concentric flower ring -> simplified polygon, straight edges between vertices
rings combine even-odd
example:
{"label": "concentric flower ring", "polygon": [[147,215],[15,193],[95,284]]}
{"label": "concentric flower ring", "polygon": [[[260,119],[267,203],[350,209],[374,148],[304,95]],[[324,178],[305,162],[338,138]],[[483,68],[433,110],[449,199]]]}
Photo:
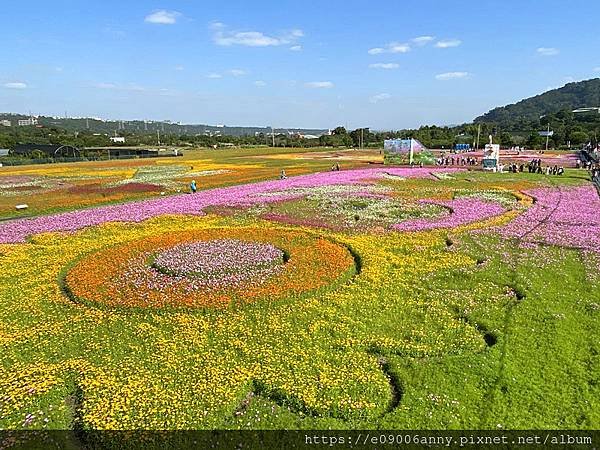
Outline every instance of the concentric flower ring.
{"label": "concentric flower ring", "polygon": [[252,228],[228,229],[220,228],[204,230],[163,234],[107,248],[85,256],[74,263],[64,277],[65,287],[73,300],[97,306],[151,308],[208,307],[225,307],[233,302],[248,302],[260,299],[274,300],[298,295],[328,286],[355,273],[354,259],[346,247],[322,237],[303,232]]}

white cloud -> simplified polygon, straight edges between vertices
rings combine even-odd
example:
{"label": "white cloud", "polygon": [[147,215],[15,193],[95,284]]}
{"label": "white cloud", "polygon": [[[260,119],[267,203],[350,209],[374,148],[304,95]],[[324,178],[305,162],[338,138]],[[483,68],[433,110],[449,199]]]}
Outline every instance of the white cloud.
{"label": "white cloud", "polygon": [[224,46],[239,45],[255,47],[274,46],[281,45],[280,39],[262,34],[262,32],[250,31],[248,32],[235,32],[226,35],[222,32],[217,33],[214,37],[214,41],[217,45]]}
{"label": "white cloud", "polygon": [[183,71],[185,69],[184,66],[180,65],[178,65],[174,67],[174,70],[179,71]]}
{"label": "white cloud", "polygon": [[372,55],[376,55],[384,53],[406,53],[411,50],[409,44],[402,43],[392,42],[383,47],[378,47],[372,48],[367,52]]}
{"label": "white cloud", "polygon": [[596,67],[592,70],[595,72],[600,72],[600,66]]}
{"label": "white cloud", "polygon": [[110,90],[127,91],[139,92],[148,91],[146,87],[139,85],[135,83],[119,84],[108,82],[100,82],[91,84],[91,87],[98,89]]}
{"label": "white cloud", "polygon": [[254,83],[255,86],[262,87],[266,86],[266,82],[265,82],[261,80],[256,80]]}
{"label": "white cloud", "polygon": [[543,56],[554,56],[559,54],[559,49],[551,47],[540,47],[536,49],[537,53]]}
{"label": "white cloud", "polygon": [[378,69],[387,69],[387,70],[399,68],[399,64],[395,63],[374,63],[369,65],[369,68]]}
{"label": "white cloud", "polygon": [[434,40],[435,38],[434,36],[424,35],[426,36],[421,36],[413,38],[411,41],[416,44],[416,45],[421,46],[425,45]]}
{"label": "white cloud", "polygon": [[182,15],[178,12],[174,11],[161,10],[157,10],[150,14],[145,17],[145,22],[155,24],[171,25],[176,23],[178,18]]}
{"label": "white cloud", "polygon": [[410,51],[410,46],[406,44],[395,43],[391,43],[389,46],[389,52],[392,53],[405,53],[409,51]]}
{"label": "white cloud", "polygon": [[441,40],[439,41],[434,45],[438,48],[448,48],[457,47],[462,44],[462,41],[458,39],[450,39],[446,40]]}
{"label": "white cloud", "polygon": [[391,98],[391,95],[387,93],[381,93],[373,96],[369,98],[370,103],[377,103]]}
{"label": "white cloud", "polygon": [[330,81],[315,81],[313,82],[309,82],[305,83],[305,86],[311,88],[330,88],[334,87],[334,84]]}
{"label": "white cloud", "polygon": [[236,77],[245,75],[247,73],[245,70],[239,69],[232,69],[228,71],[229,74]]}
{"label": "white cloud", "polygon": [[302,50],[302,46],[300,45],[295,45],[289,48],[291,49],[289,50],[294,51],[300,51]]}
{"label": "white cloud", "polygon": [[8,82],[3,85],[3,86],[8,89],[22,90],[27,88],[29,86],[25,83],[23,82]]}
{"label": "white cloud", "polygon": [[209,24],[209,28],[213,30],[216,30],[225,28],[225,24],[221,22],[217,21],[214,21]]}
{"label": "white cloud", "polygon": [[470,74],[467,72],[446,72],[448,73],[444,73],[436,75],[435,78],[438,80],[442,80],[442,81],[446,80],[457,79],[465,78]]}
{"label": "white cloud", "polygon": [[261,47],[287,45],[295,43],[298,39],[304,36],[304,32],[299,29],[295,29],[276,36],[271,36],[259,31],[227,31],[225,25],[220,22],[213,22],[209,27],[214,31],[213,40],[217,45],[226,46],[239,45],[253,47]]}
{"label": "white cloud", "polygon": [[179,95],[179,92],[177,91],[166,88],[162,88],[158,90],[158,95],[166,97],[174,97]]}
{"label": "white cloud", "polygon": [[139,92],[148,90],[146,88],[137,84],[133,83],[130,83],[122,87],[122,89],[132,91],[137,91]]}
{"label": "white cloud", "polygon": [[211,73],[206,76],[206,77],[212,79],[217,79],[222,78],[222,75],[217,73]]}
{"label": "white cloud", "polygon": [[99,89],[116,89],[117,87],[114,83],[110,83],[100,82],[101,83],[96,83],[92,86]]}
{"label": "white cloud", "polygon": [[380,54],[385,52],[385,49],[383,48],[378,47],[368,50],[368,52],[369,54],[374,55]]}

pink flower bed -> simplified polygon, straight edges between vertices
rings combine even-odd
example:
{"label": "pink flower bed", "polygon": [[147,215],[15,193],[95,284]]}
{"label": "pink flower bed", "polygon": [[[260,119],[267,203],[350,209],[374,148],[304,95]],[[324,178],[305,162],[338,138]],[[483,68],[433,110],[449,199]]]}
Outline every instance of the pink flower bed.
{"label": "pink flower bed", "polygon": [[575,188],[551,189],[538,189],[526,192],[536,199],[536,203],[523,214],[499,230],[504,237],[519,237],[528,242],[538,242],[561,246],[578,248],[593,252],[600,253],[600,197],[594,186],[584,186]]}
{"label": "pink flower bed", "polygon": [[[381,177],[386,173],[407,178],[433,178],[427,168],[377,168],[332,172],[325,172],[284,179],[202,191],[192,195],[187,194],[87,209],[28,219],[21,219],[0,223],[0,243],[23,242],[27,236],[45,232],[66,231],[74,231],[86,227],[114,221],[129,222],[138,222],[164,214],[190,214],[203,215],[202,210],[208,206],[231,205],[248,205],[283,200],[286,196],[251,198],[257,194],[294,188],[316,187],[326,185],[362,184]],[[461,169],[448,169],[442,170],[435,168],[436,172],[451,172]]]}
{"label": "pink flower bed", "polygon": [[497,215],[501,214],[506,211],[500,204],[491,202],[484,201],[474,198],[461,198],[447,201],[436,201],[424,200],[423,202],[436,204],[448,208],[451,213],[438,218],[430,219],[412,219],[393,225],[393,229],[400,231],[420,231],[444,228],[451,228],[484,220]]}

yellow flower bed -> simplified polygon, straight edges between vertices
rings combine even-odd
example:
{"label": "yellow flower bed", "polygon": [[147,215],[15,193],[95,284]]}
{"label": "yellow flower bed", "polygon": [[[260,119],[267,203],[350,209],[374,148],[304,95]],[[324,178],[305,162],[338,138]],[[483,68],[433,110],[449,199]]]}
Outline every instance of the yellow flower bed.
{"label": "yellow flower bed", "polygon": [[[230,417],[251,390],[268,400],[281,402],[297,414],[362,421],[383,414],[391,400],[389,380],[382,371],[376,349],[412,355],[418,357],[480,351],[486,346],[477,330],[453,316],[442,300],[425,304],[419,296],[410,292],[420,279],[435,271],[474,266],[474,260],[446,249],[443,232],[367,235],[346,235],[243,219],[208,217],[163,216],[138,224],[109,223],[70,234],[37,235],[25,244],[12,246],[0,256],[5,269],[0,275],[0,346],[5,369],[0,386],[0,427],[65,427],[64,397],[73,389],[81,393],[81,402],[71,407],[86,427],[105,429],[149,428],[154,429],[219,427],[226,417]],[[326,242],[345,251],[340,268],[305,281],[328,280],[311,292],[278,291],[266,299],[243,305],[231,303],[227,308],[177,311],[173,310],[95,308],[69,300],[59,282],[73,262],[103,253],[107,248],[122,249],[125,255],[130,242],[150,242],[166,235],[211,236],[225,231],[236,236],[244,235],[267,241],[283,236],[310,236],[312,242]],[[348,281],[337,283],[335,278],[352,263],[344,246],[350,248],[360,264],[360,273]],[[69,272],[74,276],[98,274],[98,292],[107,280],[91,259],[84,272]],[[38,410],[44,412],[32,418],[26,415]],[[326,251],[320,256],[332,262]]]}

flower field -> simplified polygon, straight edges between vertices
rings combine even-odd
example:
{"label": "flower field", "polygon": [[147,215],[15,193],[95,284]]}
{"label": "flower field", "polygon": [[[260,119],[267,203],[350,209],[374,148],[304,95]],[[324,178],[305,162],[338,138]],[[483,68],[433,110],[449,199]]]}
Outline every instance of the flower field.
{"label": "flower field", "polygon": [[[282,168],[286,168],[289,176],[330,169],[331,162],[324,159],[322,153],[305,149],[300,153],[287,153],[283,150],[255,148],[228,150],[185,150],[185,156],[176,158],[153,158],[111,161],[93,161],[74,164],[62,164],[4,167],[0,168],[0,219],[17,218],[21,216],[47,214],[105,204],[120,203],[144,198],[175,194],[187,191],[190,182],[195,179],[200,190],[275,178]],[[351,156],[341,156],[336,159],[346,168],[364,166],[370,161],[381,159],[376,153],[361,159],[355,159]],[[15,212],[15,206],[24,203],[30,207],[26,212]],[[296,157],[302,159],[290,167],[290,162]]]}
{"label": "flower field", "polygon": [[[475,171],[361,166],[337,172],[320,171],[321,157],[309,162],[295,154],[291,157],[249,158],[248,166],[191,164],[196,172],[229,170],[204,177],[231,177],[195,194],[154,195],[153,191],[138,190],[132,201],[82,208],[0,222],[0,429],[346,429],[350,428],[437,429],[596,429],[600,427],[600,266],[600,197],[582,173],[571,169],[563,179],[534,174],[494,174]],[[0,176],[10,195],[54,197],[57,184],[40,184],[32,172]],[[162,172],[156,168],[131,177],[131,183],[165,186],[179,169]],[[111,172],[103,188],[129,185]],[[288,179],[275,180],[282,160],[289,164]],[[134,170],[118,163],[108,171]],[[84,176],[85,171],[76,165],[67,171]]]}

